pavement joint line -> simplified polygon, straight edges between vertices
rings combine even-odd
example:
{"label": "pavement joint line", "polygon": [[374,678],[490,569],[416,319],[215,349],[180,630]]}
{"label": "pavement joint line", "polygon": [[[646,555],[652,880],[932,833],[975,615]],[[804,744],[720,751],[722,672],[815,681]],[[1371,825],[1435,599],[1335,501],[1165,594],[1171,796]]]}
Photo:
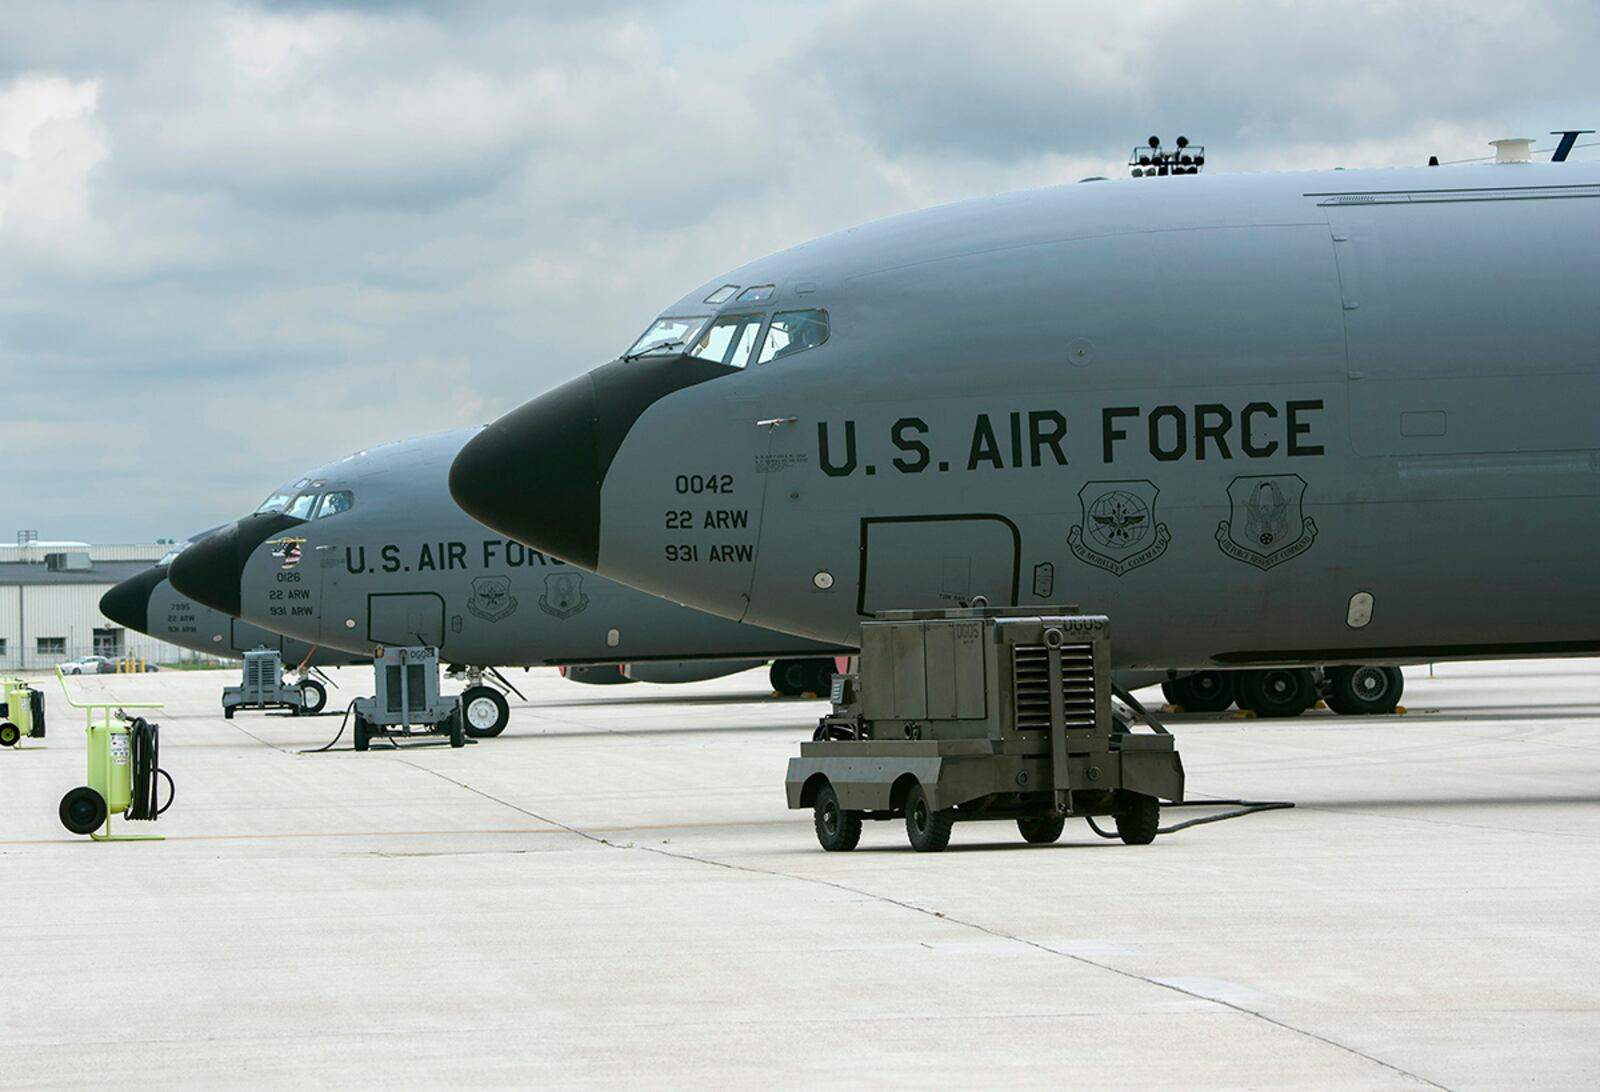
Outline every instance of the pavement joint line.
{"label": "pavement joint line", "polygon": [[714,868],[832,888],[1021,945],[1115,975],[1233,1011],[1356,1057],[1417,1083],[1448,1092],[1448,1087],[1353,1047],[1307,1029],[1301,1028],[1246,1006],[1212,997],[1074,953],[1061,951],[1039,942],[971,921],[840,882],[718,860],[697,855],[637,844],[620,845],[508,802],[437,771],[402,759],[398,760],[542,822],[551,824],[597,844],[624,851],[640,851]]}

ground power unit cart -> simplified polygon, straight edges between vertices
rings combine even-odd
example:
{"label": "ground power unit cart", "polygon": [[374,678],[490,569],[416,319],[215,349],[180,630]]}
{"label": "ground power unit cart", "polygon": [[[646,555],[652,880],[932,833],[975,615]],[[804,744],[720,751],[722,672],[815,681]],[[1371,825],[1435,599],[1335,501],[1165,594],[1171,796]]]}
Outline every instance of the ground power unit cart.
{"label": "ground power unit cart", "polygon": [[1026,842],[1047,844],[1060,837],[1066,817],[1111,817],[1124,843],[1145,845],[1157,834],[1161,800],[1183,801],[1184,771],[1172,738],[1162,730],[1135,733],[1132,716],[1113,707],[1109,662],[1110,624],[1105,616],[1080,614],[1073,608],[982,608],[886,612],[863,624],[859,672],[834,678],[832,710],[788,767],[786,787],[790,809],[812,808],[818,840],[829,851],[855,848],[865,819],[904,819],[910,843],[920,852],[944,849],[955,821],[1013,819]]}

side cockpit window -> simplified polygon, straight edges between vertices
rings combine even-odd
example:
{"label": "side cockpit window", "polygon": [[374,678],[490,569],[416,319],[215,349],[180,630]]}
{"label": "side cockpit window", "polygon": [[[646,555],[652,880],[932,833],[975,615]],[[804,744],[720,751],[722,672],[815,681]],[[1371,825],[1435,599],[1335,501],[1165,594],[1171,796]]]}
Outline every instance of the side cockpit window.
{"label": "side cockpit window", "polygon": [[757,364],[765,364],[820,346],[828,339],[830,327],[828,312],[820,308],[781,312],[774,314],[757,360]]}
{"label": "side cockpit window", "polygon": [[348,511],[353,505],[353,495],[351,491],[338,490],[329,492],[325,494],[316,510],[315,519],[324,519]]}
{"label": "side cockpit window", "polygon": [[761,314],[721,315],[710,325],[689,350],[691,356],[741,368],[747,365],[754,349],[765,316]]}

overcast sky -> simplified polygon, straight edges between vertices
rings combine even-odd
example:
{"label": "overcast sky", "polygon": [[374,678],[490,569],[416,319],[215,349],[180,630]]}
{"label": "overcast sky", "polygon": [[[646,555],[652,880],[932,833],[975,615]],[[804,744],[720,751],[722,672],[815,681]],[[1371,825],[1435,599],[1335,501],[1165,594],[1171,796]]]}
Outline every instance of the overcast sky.
{"label": "overcast sky", "polygon": [[719,271],[819,234],[891,213],[987,193],[1125,173],[1128,150],[1150,132],[1205,142],[1211,171],[1405,164],[1483,156],[1488,139],[1600,126],[1600,6],[1589,0],[1228,3],[1200,0],[682,3],[581,0],[540,3],[0,3],[0,449],[6,486],[0,541],[27,527],[45,537],[127,542],[185,535],[248,511],[282,479],[370,444],[487,420],[623,349],[659,309]]}

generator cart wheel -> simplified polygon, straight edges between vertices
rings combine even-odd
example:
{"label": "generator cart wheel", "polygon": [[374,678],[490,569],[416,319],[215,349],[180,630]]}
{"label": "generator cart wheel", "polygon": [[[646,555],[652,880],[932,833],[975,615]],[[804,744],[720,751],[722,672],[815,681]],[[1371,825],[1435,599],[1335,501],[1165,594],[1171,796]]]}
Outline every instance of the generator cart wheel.
{"label": "generator cart wheel", "polygon": [[234,708],[224,706],[224,715],[225,719],[229,720],[233,719],[234,713]]}
{"label": "generator cart wheel", "polygon": [[353,745],[355,751],[368,751],[370,738],[367,722],[361,716],[357,715],[353,717]]}
{"label": "generator cart wheel", "polygon": [[1169,702],[1183,708],[1186,712],[1207,713],[1223,712],[1235,701],[1234,680],[1230,674],[1219,671],[1202,671],[1162,685],[1163,694]]}
{"label": "generator cart wheel", "polygon": [[1017,819],[1017,826],[1024,840],[1031,844],[1050,844],[1056,842],[1063,832],[1065,819],[1062,815],[1022,818]]}
{"label": "generator cart wheel", "polygon": [[814,802],[814,827],[819,842],[823,849],[829,851],[852,851],[859,844],[863,823],[859,812],[845,810],[840,807],[836,791],[831,784],[823,784]]}
{"label": "generator cart wheel", "polygon": [[1125,790],[1117,790],[1117,810],[1114,816],[1117,833],[1127,845],[1148,845],[1154,840],[1159,826],[1160,805],[1158,798]]}
{"label": "generator cart wheel", "polygon": [[460,748],[465,746],[466,739],[464,710],[458,705],[450,718],[449,740],[451,748]]}
{"label": "generator cart wheel", "polygon": [[796,660],[774,660],[769,671],[769,680],[773,690],[782,696],[789,697],[799,696],[806,688],[809,674],[806,661]]}
{"label": "generator cart wheel", "polygon": [[20,729],[15,725],[9,722],[0,722],[0,746],[10,747],[16,745],[21,737]]}
{"label": "generator cart wheel", "polygon": [[88,786],[81,786],[71,790],[62,798],[59,808],[59,816],[64,826],[73,834],[86,835],[95,832],[107,821],[107,803],[100,793]]}
{"label": "generator cart wheel", "polygon": [[1398,704],[1404,688],[1404,676],[1399,668],[1368,665],[1350,665],[1331,668],[1328,679],[1327,705],[1336,713],[1343,715],[1391,714]]}
{"label": "generator cart wheel", "polygon": [[909,842],[917,852],[936,852],[944,850],[948,845],[954,820],[949,811],[935,811],[929,804],[925,791],[919,782],[912,786],[907,797],[905,821]]}
{"label": "generator cart wheel", "polygon": [[468,735],[478,739],[499,736],[508,723],[510,711],[508,702],[498,690],[487,686],[476,686],[467,688],[461,695],[461,707],[465,716],[465,730]]}
{"label": "generator cart wheel", "polygon": [[298,685],[302,695],[302,715],[319,715],[326,706],[327,696],[326,689],[318,681],[311,679],[305,679]]}
{"label": "generator cart wheel", "polygon": [[1314,676],[1308,668],[1272,668],[1244,672],[1238,683],[1238,704],[1264,718],[1283,718],[1297,716],[1313,706],[1317,698]]}

